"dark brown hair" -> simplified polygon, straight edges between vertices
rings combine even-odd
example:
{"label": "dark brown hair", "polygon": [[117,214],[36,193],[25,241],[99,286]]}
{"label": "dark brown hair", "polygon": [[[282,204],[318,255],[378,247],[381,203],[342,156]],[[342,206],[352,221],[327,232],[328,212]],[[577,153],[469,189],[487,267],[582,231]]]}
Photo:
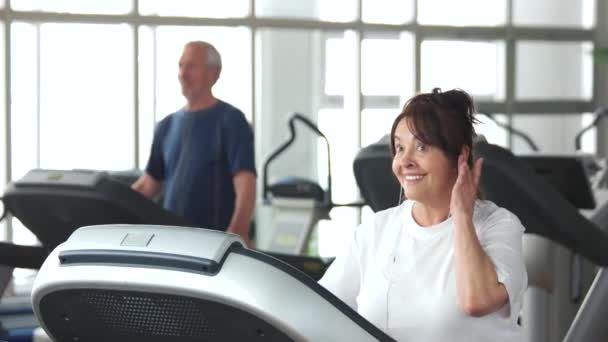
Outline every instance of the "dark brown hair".
{"label": "dark brown hair", "polygon": [[409,129],[419,141],[425,144],[439,148],[452,162],[456,163],[458,156],[461,152],[463,146],[468,146],[471,152],[467,161],[470,168],[473,164],[472,150],[473,146],[473,139],[476,135],[473,125],[479,121],[474,116],[474,105],[472,97],[463,90],[455,89],[444,92],[435,87],[431,93],[422,93],[415,96],[406,102],[401,113],[397,116],[392,125],[390,139],[390,146],[393,157],[396,153],[394,139],[397,126],[405,118]]}

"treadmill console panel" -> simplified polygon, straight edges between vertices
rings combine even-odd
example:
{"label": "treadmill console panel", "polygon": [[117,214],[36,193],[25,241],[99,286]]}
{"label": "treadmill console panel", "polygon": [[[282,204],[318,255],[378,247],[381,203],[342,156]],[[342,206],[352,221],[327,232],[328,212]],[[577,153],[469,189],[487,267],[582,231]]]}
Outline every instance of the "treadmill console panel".
{"label": "treadmill console panel", "polygon": [[596,205],[595,198],[588,177],[590,173],[586,169],[585,161],[578,156],[554,155],[522,155],[517,156],[536,173],[556,188],[571,204],[580,209],[594,209]]}
{"label": "treadmill console panel", "polygon": [[81,187],[90,188],[95,187],[102,178],[106,175],[104,172],[83,170],[76,171],[74,170],[68,171],[35,169],[30,171],[21,179],[15,182],[15,186],[19,187],[36,186],[61,187]]}

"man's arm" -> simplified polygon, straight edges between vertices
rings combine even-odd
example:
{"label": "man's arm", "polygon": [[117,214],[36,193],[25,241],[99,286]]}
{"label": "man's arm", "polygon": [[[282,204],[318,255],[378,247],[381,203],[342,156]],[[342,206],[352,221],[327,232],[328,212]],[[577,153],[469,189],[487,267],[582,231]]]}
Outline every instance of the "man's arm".
{"label": "man's arm", "polygon": [[256,174],[250,171],[239,171],[233,178],[233,183],[236,197],[235,200],[235,208],[227,232],[238,234],[244,240],[248,247],[252,247],[249,238],[249,232],[251,220],[256,198]]}
{"label": "man's arm", "polygon": [[147,173],[144,173],[141,177],[131,185],[132,189],[140,193],[149,199],[153,199],[160,194],[162,187],[162,183],[158,181]]}

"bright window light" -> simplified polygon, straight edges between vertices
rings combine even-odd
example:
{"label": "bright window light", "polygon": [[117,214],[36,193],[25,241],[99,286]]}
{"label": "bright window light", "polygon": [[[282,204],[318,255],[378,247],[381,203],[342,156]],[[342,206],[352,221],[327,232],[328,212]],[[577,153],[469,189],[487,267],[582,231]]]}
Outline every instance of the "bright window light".
{"label": "bright window light", "polygon": [[173,0],[169,1],[163,0],[139,0],[139,12],[144,15],[173,16],[195,17],[218,18],[244,17],[248,15],[250,11],[249,6],[250,0],[224,0],[220,1],[210,0]]}
{"label": "bright window light", "polygon": [[428,92],[437,87],[447,90],[455,88],[460,88],[479,98],[498,99],[504,98],[504,42],[474,42],[429,40],[422,43],[421,72],[421,87],[423,92]]}
{"label": "bright window light", "polygon": [[125,14],[131,11],[132,7],[132,1],[118,0],[88,0],[84,1],[80,0],[12,0],[10,2],[12,9],[20,11],[40,11],[65,13],[88,14]]}

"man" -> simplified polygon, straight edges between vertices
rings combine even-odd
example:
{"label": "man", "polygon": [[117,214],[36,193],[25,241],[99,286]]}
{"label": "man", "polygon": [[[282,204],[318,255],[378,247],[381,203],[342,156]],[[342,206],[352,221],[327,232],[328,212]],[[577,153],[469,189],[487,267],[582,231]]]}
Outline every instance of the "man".
{"label": "man", "polygon": [[211,91],[220,75],[222,66],[220,55],[212,45],[206,42],[196,41],[186,44],[179,62],[179,72],[178,76],[183,94],[187,101],[186,106],[159,122],[156,128],[149,161],[144,174],[131,187],[150,199],[158,195],[164,186],[164,207],[186,220],[193,226],[221,230],[237,234],[250,246],[248,235],[250,222],[255,201],[256,172],[254,158],[253,133],[243,113],[231,105],[216,98]]}

